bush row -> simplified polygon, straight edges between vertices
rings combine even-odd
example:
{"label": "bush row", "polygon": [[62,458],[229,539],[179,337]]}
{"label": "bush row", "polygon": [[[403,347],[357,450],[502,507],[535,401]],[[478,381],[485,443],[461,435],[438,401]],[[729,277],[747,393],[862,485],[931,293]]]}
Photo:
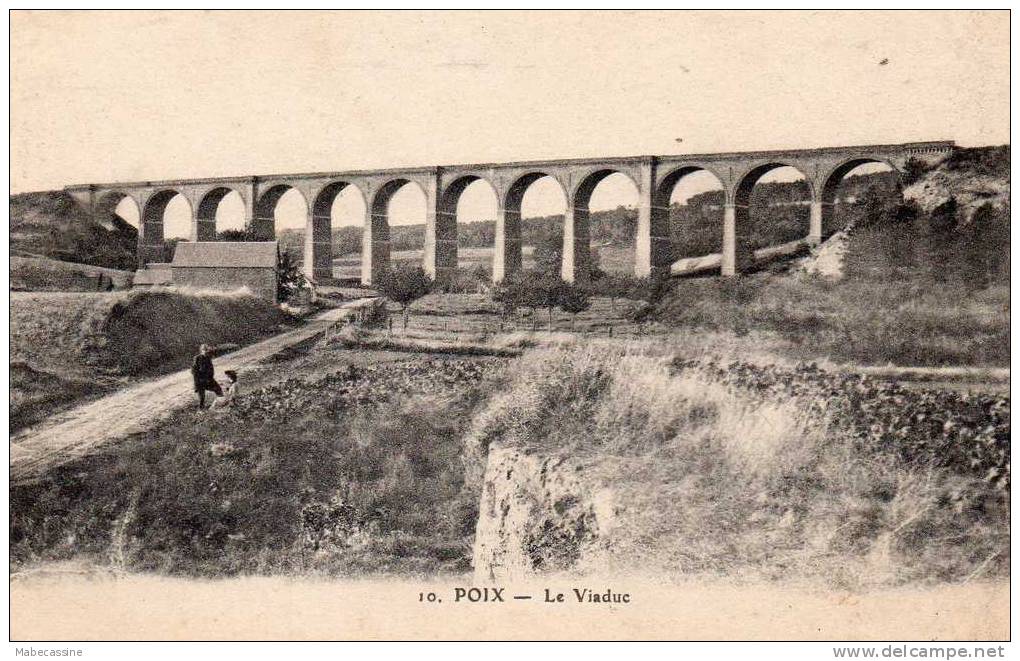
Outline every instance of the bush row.
{"label": "bush row", "polygon": [[819,414],[828,414],[838,428],[847,430],[863,449],[893,452],[909,463],[941,467],[983,479],[1008,496],[1010,481],[1010,401],[1008,396],[990,394],[907,388],[897,383],[878,381],[856,373],[825,371],[813,363],[791,368],[774,366],[764,367],[742,362],[721,362],[678,359],[672,364],[675,370],[692,369],[707,373],[714,379],[754,394],[757,398],[797,397]]}

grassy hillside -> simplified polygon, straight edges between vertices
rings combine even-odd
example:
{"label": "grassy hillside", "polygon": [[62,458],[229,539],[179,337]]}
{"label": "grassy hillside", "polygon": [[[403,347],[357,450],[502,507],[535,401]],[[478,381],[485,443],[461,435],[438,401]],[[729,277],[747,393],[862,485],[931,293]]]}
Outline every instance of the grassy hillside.
{"label": "grassy hillside", "polygon": [[12,195],[10,199],[10,248],[14,251],[34,254],[59,260],[124,270],[134,270],[136,263],[137,230],[115,214],[103,219],[94,218],[77,204],[71,196],[61,190]]}
{"label": "grassy hillside", "polygon": [[1009,399],[912,390],[809,368],[694,361],[659,342],[623,346],[600,342],[531,352],[519,359],[358,350],[341,341],[306,348],[251,371],[235,407],[220,414],[179,411],[149,432],[57,470],[38,483],[12,488],[11,550],[14,567],[74,558],[124,570],[203,576],[231,574],[426,575],[469,572],[489,445],[516,446],[547,460],[548,475],[499,474],[499,482],[552,480],[564,465],[579,490],[554,503],[540,492],[527,502],[535,524],[519,531],[539,569],[585,571],[584,559],[607,562],[618,571],[655,571],[658,581],[722,575],[737,579],[800,581],[844,588],[1002,577],[1008,574]]}
{"label": "grassy hillside", "polygon": [[62,467],[38,484],[13,488],[12,549],[15,565],[74,557],[127,570],[192,575],[326,573],[336,575],[395,573],[417,575],[468,570],[478,493],[465,489],[460,440],[479,400],[491,390],[503,359],[459,359],[379,352],[353,352],[339,345],[289,357],[245,374],[244,390],[233,408],[219,415],[188,410],[175,413],[155,429],[112,450]]}
{"label": "grassy hillside", "polygon": [[[924,174],[905,191],[906,204],[900,205],[885,197],[862,197],[855,205],[856,225],[847,238],[843,280],[831,281],[820,277],[761,274],[729,281],[709,279],[678,281],[647,315],[651,319],[682,328],[717,330],[742,335],[756,333],[785,341],[790,356],[822,358],[871,364],[1008,366],[1010,357],[1009,232],[1009,182],[1007,148],[970,149]],[[980,196],[974,191],[996,191]]]}
{"label": "grassy hillside", "polygon": [[130,288],[133,278],[133,272],[64,261],[38,256],[11,254],[10,259],[10,291],[71,291],[91,292]]}
{"label": "grassy hillside", "polygon": [[[510,383],[477,418],[465,442],[481,467],[489,447],[517,449],[532,460],[491,467],[484,477],[487,489],[502,489],[514,467],[515,489],[503,507],[526,502],[525,509],[508,514],[498,506],[482,516],[505,519],[500,539],[480,540],[524,562],[531,571],[642,573],[667,581],[709,577],[804,582],[854,589],[895,584],[1009,576],[1009,398],[907,390],[857,377],[825,373],[815,368],[750,365],[720,355],[717,362],[598,345],[535,352],[515,363]],[[487,523],[479,528],[490,535],[501,528]]]}
{"label": "grassy hillside", "polygon": [[978,209],[987,205],[997,209],[1008,208],[1010,204],[1010,145],[993,147],[957,149],[949,157],[934,168],[917,174],[916,181],[910,181],[903,192],[906,199],[915,202],[923,212],[929,213],[945,203],[952,197],[959,205],[963,223],[967,223]]}
{"label": "grassy hillside", "polygon": [[11,293],[11,429],[20,428],[93,396],[109,392],[133,378],[169,372],[186,367],[201,342],[246,344],[276,331],[286,317],[274,306],[254,297],[207,293],[193,294],[168,291],[139,291],[104,294],[66,293]]}

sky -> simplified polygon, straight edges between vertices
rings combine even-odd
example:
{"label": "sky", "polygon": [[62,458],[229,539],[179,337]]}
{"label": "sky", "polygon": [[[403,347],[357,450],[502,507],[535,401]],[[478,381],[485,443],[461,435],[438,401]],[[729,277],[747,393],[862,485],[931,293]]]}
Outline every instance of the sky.
{"label": "sky", "polygon": [[[12,11],[11,16],[11,192],[47,190],[75,183],[300,172],[537,159],[754,150],[949,139],[966,146],[1009,142],[1009,14],[1006,10],[977,12],[749,12],[380,12]],[[600,185],[591,204],[596,209],[635,204],[637,194],[628,178],[618,174]],[[496,198],[483,182],[467,190],[459,208],[459,221],[493,217]],[[391,203],[391,221],[398,224],[424,221],[424,195],[407,185]],[[562,193],[548,181],[527,194],[525,215],[563,212]],[[304,201],[296,191],[281,200],[277,227],[304,226]],[[362,205],[354,198],[337,200],[333,224],[362,224]],[[178,197],[166,213],[169,236],[187,227],[188,204]],[[219,212],[220,229],[241,222],[240,201],[225,200]],[[702,180],[679,192],[681,198],[715,185]]]}

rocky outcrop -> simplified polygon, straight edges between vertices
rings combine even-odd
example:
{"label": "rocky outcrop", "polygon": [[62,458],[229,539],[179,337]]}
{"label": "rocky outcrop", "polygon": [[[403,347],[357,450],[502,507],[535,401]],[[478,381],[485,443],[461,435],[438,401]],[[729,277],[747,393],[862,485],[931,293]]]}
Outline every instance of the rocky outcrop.
{"label": "rocky outcrop", "polygon": [[486,581],[524,578],[546,572],[581,571],[598,568],[603,564],[610,531],[616,518],[612,491],[592,482],[586,475],[584,462],[557,454],[548,455],[531,449],[493,445],[489,449],[477,526],[473,562],[477,579]]}
{"label": "rocky outcrop", "polygon": [[844,275],[844,257],[848,247],[849,235],[847,229],[837,232],[824,242],[812,250],[811,254],[797,261],[791,271],[795,274],[815,275],[834,280],[840,280]]}
{"label": "rocky outcrop", "polygon": [[923,211],[929,213],[953,197],[956,201],[966,223],[977,209],[986,204],[1000,209],[1010,204],[1010,182],[1007,176],[997,176],[986,173],[977,173],[968,168],[950,169],[943,166],[927,174],[918,181],[902,190],[904,199],[915,202]]}

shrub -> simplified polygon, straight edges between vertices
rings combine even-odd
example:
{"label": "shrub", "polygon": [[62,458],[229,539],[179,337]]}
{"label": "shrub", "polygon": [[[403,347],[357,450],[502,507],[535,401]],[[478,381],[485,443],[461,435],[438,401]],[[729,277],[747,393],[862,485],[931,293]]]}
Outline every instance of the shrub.
{"label": "shrub", "polygon": [[1010,247],[1009,209],[999,209],[987,203],[976,209],[970,220],[961,230],[957,242],[956,251],[959,257],[957,265],[962,280],[971,291],[985,288],[995,283],[1007,283],[1009,279]]}
{"label": "shrub", "polygon": [[306,280],[289,251],[281,251],[278,247],[277,256],[277,301],[282,302],[288,301],[306,284]]}
{"label": "shrub", "polygon": [[896,196],[891,196],[885,191],[872,186],[866,189],[849,208],[845,214],[848,218],[846,224],[852,227],[881,227],[910,221],[917,217],[918,208],[913,201],[903,202]]}
{"label": "shrub", "polygon": [[557,299],[556,304],[565,312],[571,314],[571,327],[573,328],[574,322],[577,314],[590,308],[591,303],[589,295],[584,287],[574,284],[564,284],[564,286],[558,287],[555,291]]}
{"label": "shrub", "polygon": [[945,162],[945,169],[950,170],[965,170],[980,175],[1009,178],[1011,165],[1011,148],[1009,144],[1000,146],[969,148],[955,148]]}
{"label": "shrub", "polygon": [[923,161],[919,159],[911,157],[906,162],[903,170],[901,174],[901,179],[904,186],[908,186],[920,180],[930,169],[928,165]]}
{"label": "shrub", "polygon": [[492,300],[500,306],[501,316],[505,319],[509,318],[521,307],[527,307],[525,291],[526,287],[524,273],[516,272],[507,277],[492,288],[491,293]]}
{"label": "shrub", "polygon": [[479,293],[491,287],[491,271],[485,264],[477,264],[469,268],[460,268],[454,269],[447,279],[437,284],[435,288],[445,293]]}
{"label": "shrub", "polygon": [[553,310],[560,302],[563,289],[569,286],[561,278],[545,273],[525,275],[523,282],[524,286],[523,295],[523,305],[534,309],[543,308],[547,310],[548,316],[549,329],[552,330],[553,316]]}
{"label": "shrub", "polygon": [[247,242],[259,240],[253,231],[247,228],[243,229],[227,229],[217,233],[217,241]]}

